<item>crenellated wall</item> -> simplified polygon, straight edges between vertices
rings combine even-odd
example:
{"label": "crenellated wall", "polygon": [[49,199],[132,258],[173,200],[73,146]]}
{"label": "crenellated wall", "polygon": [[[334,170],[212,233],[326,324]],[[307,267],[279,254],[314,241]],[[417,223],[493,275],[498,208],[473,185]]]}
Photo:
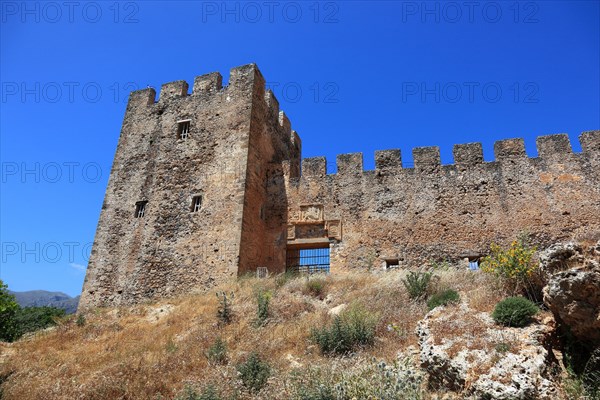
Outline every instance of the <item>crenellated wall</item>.
{"label": "crenellated wall", "polygon": [[[288,222],[288,243],[292,248],[318,241],[318,235],[302,234],[299,228],[307,223],[327,227],[329,221],[338,221],[333,232],[326,232],[320,235],[331,243],[331,268],[333,272],[349,268],[365,268],[385,265],[385,260],[399,260],[400,265],[417,266],[429,260],[454,260],[486,254],[491,242],[504,242],[512,240],[522,231],[530,232],[537,244],[542,245],[579,236],[600,235],[600,131],[588,131],[580,136],[582,153],[573,153],[567,134],[543,136],[537,139],[538,158],[527,158],[523,139],[498,140],[494,146],[494,161],[485,162],[481,143],[455,144],[453,151],[454,164],[441,165],[439,147],[421,147],[413,150],[414,168],[403,168],[400,149],[375,152],[375,170],[363,171],[363,153],[337,155],[337,174],[326,174],[327,161],[323,156],[302,160],[302,176],[289,182],[287,192],[290,218]],[[321,218],[306,218],[302,209],[320,210]]]}
{"label": "crenellated wall", "polygon": [[[583,235],[600,235],[600,131],[584,132],[580,137],[582,153],[573,153],[567,135],[544,136],[537,139],[538,158],[527,157],[522,139],[501,140],[494,145],[495,161],[485,162],[479,142],[454,146],[454,165],[441,165],[439,147],[425,147],[413,149],[414,168],[403,168],[400,150],[377,151],[375,155],[375,170],[364,171],[362,153],[338,155],[336,174],[327,174],[325,157],[301,159],[301,141],[272,92],[265,89],[265,80],[254,63],[231,69],[228,86],[222,87],[222,76],[217,72],[196,77],[192,89],[185,80],[163,84],[157,100],[154,88],[131,92],[101,212],[80,303],[81,310],[95,306],[129,304],[152,298],[205,289],[263,266],[273,273],[286,271],[286,256],[296,256],[301,249],[328,247],[331,251],[331,269],[334,273],[349,269],[378,267],[392,260],[410,268],[428,260],[455,259],[483,254],[491,243],[512,240],[523,230],[531,233],[539,245]],[[180,125],[189,120],[188,137],[181,137]],[[136,215],[137,203],[145,203],[144,216]],[[201,209],[195,211],[193,199],[202,197]]]}

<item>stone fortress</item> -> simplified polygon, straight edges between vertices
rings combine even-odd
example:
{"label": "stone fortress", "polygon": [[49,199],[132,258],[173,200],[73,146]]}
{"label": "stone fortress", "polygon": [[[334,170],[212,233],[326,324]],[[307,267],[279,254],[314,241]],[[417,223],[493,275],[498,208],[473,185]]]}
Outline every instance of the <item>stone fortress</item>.
{"label": "stone fortress", "polygon": [[223,87],[219,72],[196,77],[191,94],[185,80],[163,84],[157,102],[154,88],[131,92],[101,212],[79,307],[83,308],[128,304],[209,287],[247,273],[265,272],[278,273],[297,266],[302,252],[317,248],[329,252],[328,261],[332,273],[355,269],[416,267],[430,260],[474,260],[486,253],[491,242],[506,243],[523,231],[529,232],[537,245],[544,246],[562,240],[600,233],[600,131],[585,131],[579,138],[583,152],[574,154],[566,134],[543,136],[537,139],[538,158],[528,158],[522,139],[501,140],[494,145],[495,161],[485,162],[480,142],[453,146],[454,164],[441,165],[439,147],[425,147],[413,149],[414,168],[402,167],[400,149],[375,152],[375,170],[364,171],[361,152],[337,156],[337,173],[328,175],[324,156],[301,160],[301,142],[271,91],[265,89],[265,81],[256,65],[251,64],[231,69],[228,87]]}

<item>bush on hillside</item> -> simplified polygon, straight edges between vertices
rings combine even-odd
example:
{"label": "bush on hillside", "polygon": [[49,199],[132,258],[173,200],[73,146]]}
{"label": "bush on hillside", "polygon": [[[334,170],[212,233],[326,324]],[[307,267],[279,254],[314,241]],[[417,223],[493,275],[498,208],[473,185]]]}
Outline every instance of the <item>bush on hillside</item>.
{"label": "bush on hillside", "polygon": [[432,277],[432,273],[428,272],[417,272],[411,271],[403,281],[403,283],[406,288],[411,299],[419,299],[423,297],[427,294],[428,287]]}
{"label": "bush on hillside", "polygon": [[325,292],[327,282],[325,278],[319,277],[309,277],[306,281],[304,291],[305,293],[318,298],[322,298]]}
{"label": "bush on hillside", "polygon": [[227,347],[224,341],[219,336],[215,341],[209,348],[206,353],[206,356],[210,363],[215,364],[222,364],[226,363],[227,359]]}
{"label": "bush on hillside", "polygon": [[14,296],[9,293],[5,284],[0,279],[0,341],[4,341],[11,342],[19,339],[22,335],[55,325],[58,319],[65,316],[65,310],[54,307],[29,307],[21,308],[16,302]]}
{"label": "bush on hillside", "polygon": [[58,319],[65,316],[65,310],[54,307],[43,306],[45,307],[29,307],[21,308],[15,317],[20,335],[27,333],[32,332],[56,325]]}
{"label": "bush on hillside", "polygon": [[376,321],[368,312],[358,306],[351,309],[335,317],[331,325],[318,328],[313,328],[310,335],[312,341],[317,344],[323,354],[346,354],[360,347],[368,346],[374,344]]}
{"label": "bush on hillside", "polygon": [[247,361],[236,366],[243,384],[250,392],[257,392],[265,386],[271,373],[271,368],[269,364],[261,359],[257,353],[253,352],[248,358]]}
{"label": "bush on hillside", "polygon": [[270,291],[260,291],[257,296],[257,314],[255,322],[256,327],[260,327],[266,325],[267,321],[269,317],[269,306],[272,295]]}
{"label": "bush on hillside", "polygon": [[534,262],[533,257],[536,251],[536,247],[530,247],[526,236],[520,235],[518,239],[513,241],[510,245],[508,249],[505,250],[493,242],[490,247],[490,254],[481,260],[481,271],[496,275],[505,282],[513,286],[517,289],[526,289],[531,283],[538,269],[538,264]]}
{"label": "bush on hillside", "polygon": [[499,302],[496,306],[492,314],[493,319],[499,324],[511,327],[523,327],[530,323],[532,317],[539,311],[538,307],[531,301],[523,297],[510,297]]}
{"label": "bush on hillside", "polygon": [[220,321],[225,324],[230,323],[233,315],[231,307],[234,296],[233,292],[228,293],[224,292],[217,292],[216,295],[219,301],[219,307],[217,310],[217,316]]}
{"label": "bush on hillside", "polygon": [[19,305],[17,304],[14,296],[9,293],[6,285],[0,279],[0,341],[4,341],[11,342],[19,336],[19,330],[15,318],[20,309]]}
{"label": "bush on hillside", "polygon": [[451,303],[456,303],[460,301],[460,297],[457,291],[452,289],[448,289],[441,292],[436,293],[430,297],[427,303],[429,310],[431,310],[439,306],[443,305],[447,305]]}

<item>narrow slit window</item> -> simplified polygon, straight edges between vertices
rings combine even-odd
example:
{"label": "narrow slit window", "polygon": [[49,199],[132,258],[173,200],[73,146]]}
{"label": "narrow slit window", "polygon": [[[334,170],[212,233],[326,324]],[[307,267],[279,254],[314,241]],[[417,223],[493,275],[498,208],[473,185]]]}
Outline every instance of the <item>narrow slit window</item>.
{"label": "narrow slit window", "polygon": [[193,212],[197,212],[201,209],[202,201],[202,196],[195,196],[192,198],[192,202],[191,211]]}
{"label": "narrow slit window", "polygon": [[136,207],[134,217],[136,218],[140,218],[144,217],[145,213],[145,209],[147,201],[141,201],[136,203]]}
{"label": "narrow slit window", "polygon": [[178,121],[178,137],[181,139],[186,139],[189,137],[190,125],[191,120],[185,120],[181,121]]}

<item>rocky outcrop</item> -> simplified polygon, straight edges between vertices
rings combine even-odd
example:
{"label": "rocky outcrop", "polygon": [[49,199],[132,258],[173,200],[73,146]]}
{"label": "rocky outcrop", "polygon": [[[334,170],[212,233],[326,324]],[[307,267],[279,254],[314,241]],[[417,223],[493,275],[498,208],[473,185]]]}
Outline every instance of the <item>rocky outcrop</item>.
{"label": "rocky outcrop", "polygon": [[560,243],[554,244],[539,253],[539,264],[540,270],[545,276],[547,280],[554,274],[558,272],[563,271],[576,266],[581,265],[584,259],[582,246],[576,243],[571,242],[567,243]]}
{"label": "rocky outcrop", "polygon": [[490,399],[553,399],[557,397],[557,389],[550,377],[551,364],[555,361],[553,355],[543,345],[545,339],[552,329],[548,324],[533,324],[525,328],[507,328],[496,325],[490,315],[472,310],[464,304],[458,306],[446,307],[439,307],[433,310],[418,324],[417,333],[419,338],[421,366],[428,372],[430,385],[434,388],[445,388],[460,392],[465,396]]}
{"label": "rocky outcrop", "polygon": [[558,322],[569,328],[570,332],[579,340],[592,347],[600,347],[600,268],[595,260],[588,259],[581,268],[575,268],[555,274],[550,279],[548,284],[544,289],[544,302],[554,314]]}

